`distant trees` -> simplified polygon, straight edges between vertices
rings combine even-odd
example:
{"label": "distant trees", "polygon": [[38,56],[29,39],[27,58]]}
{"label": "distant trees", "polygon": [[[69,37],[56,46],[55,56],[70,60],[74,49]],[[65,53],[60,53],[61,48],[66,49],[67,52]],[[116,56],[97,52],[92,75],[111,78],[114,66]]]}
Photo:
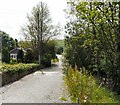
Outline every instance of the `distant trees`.
{"label": "distant trees", "polygon": [[58,47],[56,53],[58,54],[62,54],[63,52],[63,47],[59,47],[59,49]]}
{"label": "distant trees", "polygon": [[31,14],[28,14],[27,17],[28,20],[27,25],[22,28],[22,30],[26,40],[31,41],[33,49],[34,50],[38,52],[36,53],[40,56],[38,56],[39,60],[39,64],[41,64],[41,58],[44,53],[41,51],[43,51],[43,47],[42,45],[47,43],[50,39],[58,35],[59,35],[60,31],[60,27],[58,26],[56,26],[52,25],[52,21],[50,17],[49,8],[48,10],[47,4],[46,4],[42,2],[41,2],[34,7],[33,8]]}
{"label": "distant trees", "polygon": [[0,31],[0,35],[2,35],[2,47],[6,47],[10,50],[14,49],[16,45],[15,42],[15,40],[6,33],[2,31]]}
{"label": "distant trees", "polygon": [[[17,43],[19,43],[17,39],[15,39],[15,40],[6,33],[2,31],[0,31],[1,38],[2,44],[2,62],[9,63],[10,63],[10,51],[15,48],[19,47],[19,44]],[[15,60],[14,61],[15,62],[19,61],[17,62],[23,62],[24,57],[24,53],[22,49],[18,51],[17,59]],[[11,61],[13,62],[13,60]]]}
{"label": "distant trees", "polygon": [[8,47],[4,47],[2,50],[2,62],[9,63],[10,63],[10,55]]}
{"label": "distant trees", "polygon": [[16,47],[19,47],[18,42],[17,38],[16,40],[15,38],[15,43]]}
{"label": "distant trees", "polygon": [[24,59],[25,63],[32,63],[34,60],[33,50],[31,49],[27,49],[26,51],[25,58]]}
{"label": "distant trees", "polygon": [[18,42],[19,47],[20,47],[26,50],[26,49],[31,48],[33,49],[31,41],[22,40]]}
{"label": "distant trees", "polygon": [[2,62],[4,62],[9,63],[10,61],[10,55],[9,51],[15,48],[16,44],[14,39],[4,32],[2,31],[0,31],[0,35],[2,35]]}
{"label": "distant trees", "polygon": [[85,66],[83,67],[85,67],[90,71],[97,75],[100,79],[105,79],[105,82],[109,83],[109,87],[115,91],[120,94],[120,83],[120,63],[118,59],[119,59],[120,55],[119,45],[120,39],[119,41],[120,35],[119,31],[120,25],[120,2],[79,2],[76,0],[74,1],[70,0],[70,2],[68,2],[69,8],[67,11],[69,19],[69,20],[66,26],[66,32],[68,36],[65,41],[66,46],[65,51],[65,56],[66,60],[70,65],[75,66],[75,64],[79,67]]}
{"label": "distant trees", "polygon": [[18,51],[17,58],[18,63],[23,62],[24,62],[24,53],[22,49],[21,49]]}

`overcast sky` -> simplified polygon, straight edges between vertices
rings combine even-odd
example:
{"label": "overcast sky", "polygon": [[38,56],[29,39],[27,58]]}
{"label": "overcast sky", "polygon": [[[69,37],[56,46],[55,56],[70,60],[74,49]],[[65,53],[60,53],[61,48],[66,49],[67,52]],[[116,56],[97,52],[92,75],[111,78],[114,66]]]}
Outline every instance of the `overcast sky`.
{"label": "overcast sky", "polygon": [[[35,5],[41,1],[44,1],[48,5],[51,15],[52,19],[54,24],[57,24],[59,22],[62,26],[63,28],[65,24],[65,13],[62,11],[67,7],[66,0],[1,0],[0,3],[0,29],[1,31],[5,31],[7,33],[12,37],[14,38],[21,39],[22,37],[20,33],[20,27],[21,27],[27,22],[27,18],[26,17],[27,13],[30,13],[32,9]],[[63,38],[63,36],[60,37]]]}

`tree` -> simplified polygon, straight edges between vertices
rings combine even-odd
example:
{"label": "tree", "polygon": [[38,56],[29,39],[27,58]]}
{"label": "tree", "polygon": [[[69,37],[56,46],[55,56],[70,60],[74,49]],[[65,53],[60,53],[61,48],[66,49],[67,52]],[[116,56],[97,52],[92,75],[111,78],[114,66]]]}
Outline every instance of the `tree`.
{"label": "tree", "polygon": [[9,63],[10,63],[10,55],[8,47],[4,47],[2,50],[2,62]]}
{"label": "tree", "polygon": [[19,47],[18,42],[18,40],[16,38],[15,41],[16,47]]}
{"label": "tree", "polygon": [[22,49],[21,48],[18,52],[17,57],[18,63],[21,62],[23,62],[24,57],[24,53]]}
{"label": "tree", "polygon": [[63,47],[59,47],[58,49],[57,47],[57,52],[55,53],[59,54],[62,54],[63,52]]}
{"label": "tree", "polygon": [[55,50],[56,52],[55,43],[57,43],[53,40],[49,40],[51,41],[48,41],[48,43],[43,43],[42,46],[43,46],[42,51],[41,64],[46,67],[52,66],[51,65],[51,59],[54,59],[56,57],[56,53]]}
{"label": "tree", "polygon": [[25,41],[21,40],[21,42],[20,40],[18,44],[21,48],[25,49],[30,48],[34,49],[32,46],[32,45],[31,41]]}
{"label": "tree", "polygon": [[30,14],[27,16],[28,22],[26,26],[22,28],[24,34],[26,39],[31,41],[33,44],[35,49],[38,49],[38,53],[39,57],[38,55],[39,60],[39,64],[41,64],[41,60],[42,46],[41,47],[42,43],[46,43],[53,37],[57,35],[59,35],[60,31],[60,28],[58,26],[54,26],[52,25],[52,21],[50,17],[49,8],[48,10],[47,4],[46,4],[42,2],[41,2],[35,6],[32,11],[31,14]]}
{"label": "tree", "polygon": [[1,42],[2,40],[2,62],[3,62],[9,63],[10,61],[10,57],[9,59],[10,55],[9,57],[9,51],[15,48],[15,40],[7,34],[5,32],[1,31],[0,30],[0,34],[2,38]]}
{"label": "tree", "polygon": [[9,51],[15,48],[15,40],[7,34],[5,32],[1,31],[0,30],[0,34],[2,35],[2,47],[5,48],[3,47],[8,47],[8,49]]}
{"label": "tree", "polygon": [[[119,94],[120,94],[120,89],[117,87],[120,87],[120,76],[119,78],[120,70],[120,62],[119,64],[120,50],[120,39],[120,33],[119,29],[120,27],[120,19],[119,21],[120,15],[120,10],[119,12],[120,7],[120,3],[118,2],[80,2],[76,0],[69,0],[68,4],[69,8],[67,12],[69,17],[69,20],[66,26],[66,33],[68,34],[69,38],[67,37],[65,41],[66,46],[65,51],[66,60],[69,64],[73,66],[78,65],[76,66],[80,67],[84,66],[85,67],[94,74],[95,74],[102,80],[104,77],[108,82],[108,83],[112,81],[112,86],[109,84],[110,87]],[[71,58],[70,54],[71,55],[73,56]]]}
{"label": "tree", "polygon": [[25,56],[25,63],[32,63],[34,61],[34,57],[32,49],[27,49]]}
{"label": "tree", "polygon": [[2,61],[2,35],[0,33],[0,64]]}

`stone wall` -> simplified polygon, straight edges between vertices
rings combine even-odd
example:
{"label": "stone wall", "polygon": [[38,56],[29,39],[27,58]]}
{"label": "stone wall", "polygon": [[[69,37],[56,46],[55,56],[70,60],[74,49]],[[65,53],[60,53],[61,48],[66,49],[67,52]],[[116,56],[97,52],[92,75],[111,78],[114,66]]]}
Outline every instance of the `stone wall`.
{"label": "stone wall", "polygon": [[1,79],[1,85],[3,86],[16,81],[27,75],[36,71],[38,69],[32,69],[34,70],[24,71],[23,71],[19,73],[20,72],[12,73],[13,72],[2,73],[0,74],[1,76],[0,81]]}

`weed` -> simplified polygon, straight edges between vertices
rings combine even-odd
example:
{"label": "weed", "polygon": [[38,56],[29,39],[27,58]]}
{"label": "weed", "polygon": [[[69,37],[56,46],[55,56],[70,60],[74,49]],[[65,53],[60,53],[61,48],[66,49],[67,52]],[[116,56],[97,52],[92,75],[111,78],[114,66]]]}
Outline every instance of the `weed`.
{"label": "weed", "polygon": [[87,72],[88,71],[84,69],[86,68],[81,68],[79,71],[76,65],[75,68],[73,68],[70,66],[69,68],[68,66],[67,73],[65,79],[65,83],[67,84],[68,90],[70,94],[71,98],[72,101],[76,103],[116,103],[120,102],[120,100],[117,100],[116,95],[115,97],[114,93],[110,92],[110,91],[103,87],[102,88],[102,84],[99,85],[97,82],[97,81],[91,74]]}

